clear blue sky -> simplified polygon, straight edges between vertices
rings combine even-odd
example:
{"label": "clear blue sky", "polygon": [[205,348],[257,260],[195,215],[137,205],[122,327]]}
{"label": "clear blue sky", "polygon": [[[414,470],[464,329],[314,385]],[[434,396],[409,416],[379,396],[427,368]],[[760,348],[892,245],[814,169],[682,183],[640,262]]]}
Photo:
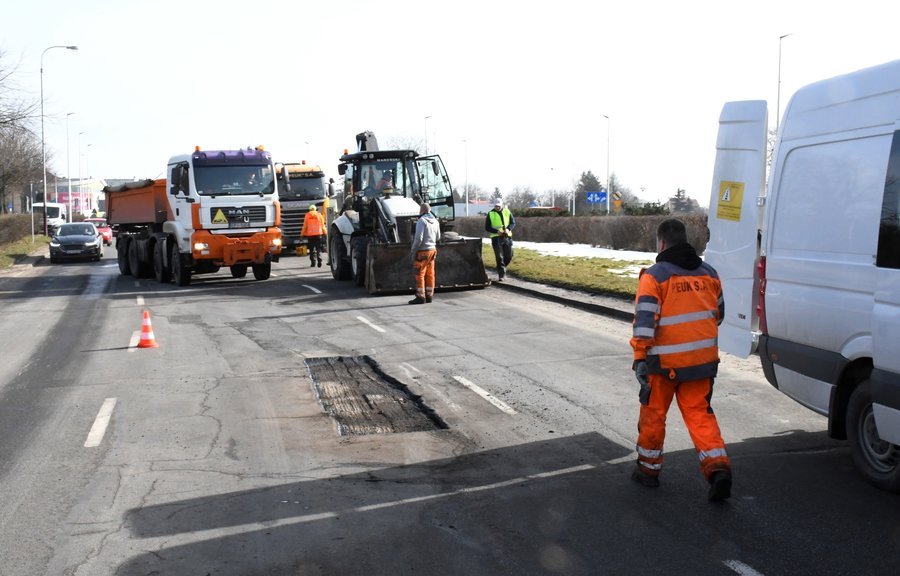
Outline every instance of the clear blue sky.
{"label": "clear blue sky", "polygon": [[265,145],[279,161],[317,161],[335,178],[338,157],[361,130],[373,130],[381,142],[424,143],[443,157],[456,187],[467,181],[488,190],[569,188],[585,169],[605,180],[608,166],[638,197],[663,201],[681,187],[705,206],[708,202],[718,116],[724,101],[762,98],[770,102],[770,125],[774,127],[778,86],[779,36],[792,33],[781,42],[781,110],[796,89],[815,80],[900,58],[896,29],[900,5],[874,0],[808,2],[759,0],[750,2],[658,1],[605,3],[565,0],[553,2],[291,1],[250,2],[194,0],[33,0],[7,3],[0,26],[0,44],[6,65],[16,65],[19,88],[39,96],[41,52],[50,45],[75,44],[80,51],[50,50],[44,56],[45,135],[55,171],[66,174],[66,118],[67,112],[71,175],[117,178],[160,177],[169,156],[201,147],[209,149]]}

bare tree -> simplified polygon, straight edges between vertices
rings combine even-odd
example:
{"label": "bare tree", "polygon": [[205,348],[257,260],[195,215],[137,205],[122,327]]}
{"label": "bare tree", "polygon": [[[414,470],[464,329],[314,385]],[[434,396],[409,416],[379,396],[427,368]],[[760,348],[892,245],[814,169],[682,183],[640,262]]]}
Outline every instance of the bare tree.
{"label": "bare tree", "polygon": [[35,116],[39,107],[39,100],[24,96],[14,82],[14,75],[18,65],[6,65],[6,55],[0,51],[0,128],[27,128],[31,121]]}

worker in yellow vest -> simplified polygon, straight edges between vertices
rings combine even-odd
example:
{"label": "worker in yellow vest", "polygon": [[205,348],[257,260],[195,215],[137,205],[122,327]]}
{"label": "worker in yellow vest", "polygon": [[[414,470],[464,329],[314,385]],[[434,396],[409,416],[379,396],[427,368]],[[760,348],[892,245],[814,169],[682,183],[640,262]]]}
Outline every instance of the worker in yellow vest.
{"label": "worker in yellow vest", "polygon": [[488,212],[485,222],[485,229],[490,235],[495,256],[499,280],[501,281],[505,278],[506,269],[513,257],[512,230],[516,227],[515,219],[509,209],[504,207],[502,198],[497,197],[493,210]]}

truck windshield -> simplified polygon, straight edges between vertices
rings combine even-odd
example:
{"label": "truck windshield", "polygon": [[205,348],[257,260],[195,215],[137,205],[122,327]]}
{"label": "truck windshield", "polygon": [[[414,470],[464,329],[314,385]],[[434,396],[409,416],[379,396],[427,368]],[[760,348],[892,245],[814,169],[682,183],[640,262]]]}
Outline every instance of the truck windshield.
{"label": "truck windshield", "polygon": [[324,177],[320,175],[303,177],[295,175],[290,175],[290,190],[279,190],[279,198],[282,200],[317,200],[326,198],[326,190],[324,182]]}
{"label": "truck windshield", "polygon": [[270,165],[258,166],[240,165],[242,166],[195,166],[194,175],[196,190],[201,195],[235,195],[258,194],[271,194],[275,191],[274,173]]}

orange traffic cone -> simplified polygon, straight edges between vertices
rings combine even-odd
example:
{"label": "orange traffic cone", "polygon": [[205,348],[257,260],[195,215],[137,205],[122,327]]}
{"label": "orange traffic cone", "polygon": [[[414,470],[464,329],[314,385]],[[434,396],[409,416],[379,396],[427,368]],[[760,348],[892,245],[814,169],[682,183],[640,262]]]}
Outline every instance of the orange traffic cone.
{"label": "orange traffic cone", "polygon": [[148,311],[143,311],[143,318],[141,330],[140,340],[138,344],[138,348],[153,348],[158,346],[153,333],[150,318]]}

